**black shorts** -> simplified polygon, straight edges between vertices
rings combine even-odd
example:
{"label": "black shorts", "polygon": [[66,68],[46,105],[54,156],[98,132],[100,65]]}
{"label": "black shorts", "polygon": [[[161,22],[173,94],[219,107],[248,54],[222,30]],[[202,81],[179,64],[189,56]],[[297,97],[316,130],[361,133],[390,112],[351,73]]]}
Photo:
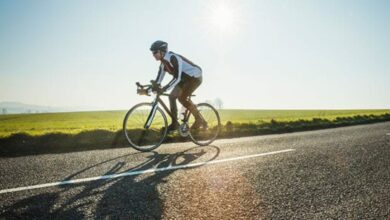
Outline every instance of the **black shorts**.
{"label": "black shorts", "polygon": [[181,96],[183,97],[187,97],[191,95],[200,85],[202,82],[202,77],[196,78],[188,76],[186,76],[182,78],[182,79],[178,84],[176,87],[179,87],[181,91]]}

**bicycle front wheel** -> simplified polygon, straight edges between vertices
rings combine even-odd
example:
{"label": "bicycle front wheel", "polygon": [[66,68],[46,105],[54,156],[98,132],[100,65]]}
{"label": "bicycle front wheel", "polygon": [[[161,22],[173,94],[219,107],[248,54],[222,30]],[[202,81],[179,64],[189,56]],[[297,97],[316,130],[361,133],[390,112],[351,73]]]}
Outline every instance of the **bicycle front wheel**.
{"label": "bicycle front wheel", "polygon": [[188,122],[190,128],[189,133],[191,139],[194,143],[199,145],[204,146],[211,144],[217,137],[220,132],[221,128],[221,124],[219,115],[216,109],[211,105],[207,103],[201,103],[197,105],[197,108],[202,117],[207,124],[207,126],[196,129],[192,128],[195,121],[195,118],[191,113]]}
{"label": "bicycle front wheel", "polygon": [[165,138],[167,134],[167,119],[164,112],[156,105],[154,110],[152,103],[141,103],[136,105],[128,111],[125,117],[123,124],[123,130],[126,138],[128,142],[131,146],[137,150],[142,151],[150,151],[156,148],[161,145]]}

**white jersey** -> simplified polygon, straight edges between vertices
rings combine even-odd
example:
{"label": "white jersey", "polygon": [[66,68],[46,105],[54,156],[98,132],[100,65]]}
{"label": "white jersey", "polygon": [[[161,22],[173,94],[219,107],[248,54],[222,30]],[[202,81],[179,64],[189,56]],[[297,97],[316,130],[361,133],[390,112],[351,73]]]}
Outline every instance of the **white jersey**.
{"label": "white jersey", "polygon": [[185,77],[199,78],[202,77],[202,72],[201,68],[186,58],[178,54],[168,51],[166,53],[161,61],[161,63],[156,81],[159,85],[163,79],[166,72],[172,74],[174,78],[164,87],[167,91],[175,86]]}

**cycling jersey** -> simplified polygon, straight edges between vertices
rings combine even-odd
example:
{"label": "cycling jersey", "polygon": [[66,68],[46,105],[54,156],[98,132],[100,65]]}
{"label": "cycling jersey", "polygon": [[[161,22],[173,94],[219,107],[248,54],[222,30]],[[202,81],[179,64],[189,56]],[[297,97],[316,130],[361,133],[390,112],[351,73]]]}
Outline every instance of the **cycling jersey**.
{"label": "cycling jersey", "polygon": [[172,75],[173,75],[173,79],[164,87],[165,90],[169,90],[175,86],[181,81],[185,78],[202,78],[202,72],[201,68],[186,58],[182,56],[171,51],[167,51],[161,62],[156,80],[157,83],[160,84],[165,76],[165,72],[167,72]]}

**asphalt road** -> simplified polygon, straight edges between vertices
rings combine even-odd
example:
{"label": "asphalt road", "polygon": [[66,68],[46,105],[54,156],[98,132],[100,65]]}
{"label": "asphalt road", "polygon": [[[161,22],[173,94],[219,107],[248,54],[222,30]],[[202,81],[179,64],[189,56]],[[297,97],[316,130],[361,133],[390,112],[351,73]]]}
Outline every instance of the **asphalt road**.
{"label": "asphalt road", "polygon": [[[212,146],[198,147],[191,143],[167,144],[160,147],[156,152],[140,153],[129,148],[102,150],[62,154],[54,154],[0,159],[0,219],[78,219],[82,218],[113,219],[238,219],[390,219],[390,122],[374,124],[296,133],[221,140],[216,141]],[[107,179],[96,180],[87,178],[102,176]],[[17,188],[37,186],[33,189]],[[52,186],[40,185],[53,182]],[[114,176],[120,174],[127,176]]]}

